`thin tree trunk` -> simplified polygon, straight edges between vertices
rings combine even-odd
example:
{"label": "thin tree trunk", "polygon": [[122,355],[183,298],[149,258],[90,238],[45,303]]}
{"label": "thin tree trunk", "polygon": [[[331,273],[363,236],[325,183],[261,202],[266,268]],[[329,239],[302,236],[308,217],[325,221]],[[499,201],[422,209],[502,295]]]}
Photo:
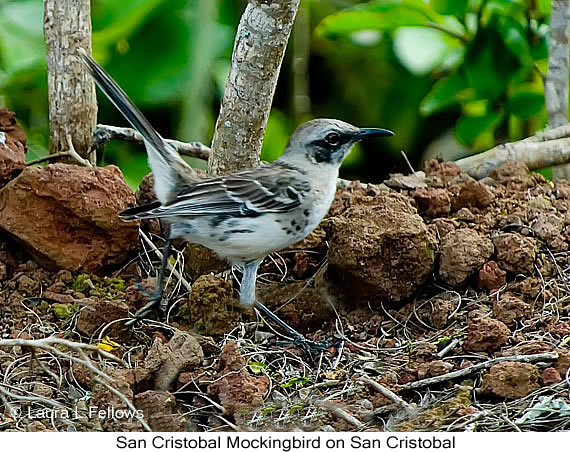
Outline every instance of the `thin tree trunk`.
{"label": "thin tree trunk", "polygon": [[226,85],[220,113],[217,120],[208,167],[209,172],[216,174],[224,173],[243,168],[252,167],[258,164],[265,128],[270,111],[280,69],[300,0],[250,0],[240,21],[236,35],[230,72]]}
{"label": "thin tree trunk", "polygon": [[44,0],[44,33],[47,51],[48,89],[50,132],[50,154],[67,151],[69,147],[66,135],[70,135],[73,145],[78,154],[96,164],[96,153],[89,154],[90,142],[96,127],[97,108],[94,83],[77,57],[77,49],[82,46],[89,54],[91,50],[91,33],[90,0]]}
{"label": "thin tree trunk", "polygon": [[[554,128],[566,124],[568,120],[569,55],[568,38],[568,33],[570,9],[570,0],[552,0],[552,5],[550,23],[550,39],[549,48],[548,71],[545,80],[545,101],[550,127]],[[553,179],[570,179],[570,164],[557,167],[553,167]]]}

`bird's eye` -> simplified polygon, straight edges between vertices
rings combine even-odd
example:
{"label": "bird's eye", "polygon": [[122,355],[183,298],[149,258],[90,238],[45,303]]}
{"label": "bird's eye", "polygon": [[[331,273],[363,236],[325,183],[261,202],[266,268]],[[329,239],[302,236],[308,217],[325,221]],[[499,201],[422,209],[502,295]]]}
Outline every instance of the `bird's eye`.
{"label": "bird's eye", "polygon": [[339,144],[340,142],[340,135],[336,132],[332,132],[328,134],[325,139],[328,144],[335,146]]}

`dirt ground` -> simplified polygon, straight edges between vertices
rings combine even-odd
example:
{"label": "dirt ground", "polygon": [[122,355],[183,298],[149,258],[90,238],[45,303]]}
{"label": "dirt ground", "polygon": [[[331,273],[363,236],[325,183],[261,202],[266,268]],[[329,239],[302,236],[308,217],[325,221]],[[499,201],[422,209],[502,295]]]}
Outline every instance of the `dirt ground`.
{"label": "dirt ground", "polygon": [[[338,192],[328,217],[316,231],[295,247],[267,258],[260,271],[258,297],[310,340],[327,342],[324,349],[315,351],[293,344],[279,328],[252,310],[240,307],[236,298],[240,274],[201,248],[177,243],[166,291],[171,306],[167,319],[148,320],[128,328],[123,322],[147,301],[138,287],[153,288],[159,260],[152,246],[162,246],[160,223],[141,224],[143,235],[127,261],[90,272],[64,270],[29,253],[29,249],[7,232],[0,235],[0,430],[161,431],[300,430],[313,431],[550,431],[567,429],[570,421],[568,340],[570,336],[570,182],[553,183],[515,163],[505,164],[480,182],[469,177],[452,164],[433,161],[418,175],[394,175],[380,186],[354,184]],[[136,199],[150,199],[148,180]]]}

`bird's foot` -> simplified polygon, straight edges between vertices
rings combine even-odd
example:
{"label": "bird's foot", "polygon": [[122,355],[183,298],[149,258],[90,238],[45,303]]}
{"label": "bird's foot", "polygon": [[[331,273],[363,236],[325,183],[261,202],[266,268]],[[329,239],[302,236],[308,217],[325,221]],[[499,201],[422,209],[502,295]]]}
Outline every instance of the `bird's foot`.
{"label": "bird's foot", "polygon": [[154,312],[158,311],[160,315],[164,315],[166,310],[162,302],[162,295],[161,291],[155,289],[153,292],[151,292],[145,288],[139,283],[137,283],[136,288],[138,290],[144,295],[149,298],[149,302],[135,313],[132,318],[124,324],[128,326],[134,325],[140,321],[150,316]]}
{"label": "bird's foot", "polygon": [[318,354],[328,349],[329,345],[327,341],[316,342],[308,339],[300,333],[299,335],[295,336],[293,340],[293,344],[308,351],[312,354]]}

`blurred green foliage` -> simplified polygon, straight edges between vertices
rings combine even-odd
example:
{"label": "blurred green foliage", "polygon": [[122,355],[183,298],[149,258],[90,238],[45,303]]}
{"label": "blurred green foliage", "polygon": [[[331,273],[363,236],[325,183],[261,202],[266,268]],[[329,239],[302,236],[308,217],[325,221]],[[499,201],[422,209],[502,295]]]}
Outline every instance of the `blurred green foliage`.
{"label": "blurred green foliage", "polygon": [[[336,117],[361,126],[381,126],[397,131],[391,140],[376,140],[355,149],[343,168],[344,176],[379,181],[390,171],[405,169],[399,152],[403,148],[416,166],[426,153],[452,158],[493,146],[498,142],[522,138],[545,126],[546,120],[541,74],[546,70],[549,0],[376,0],[365,2],[354,0],[302,0],[302,13],[309,30],[296,28],[284,62],[264,143],[262,158],[269,160],[278,157],[297,123],[312,117]],[[243,0],[96,0],[92,1],[93,55],[112,75],[164,136],[210,143],[229,66],[235,30],[247,1]],[[47,153],[47,78],[42,28],[43,0],[0,0],[0,104],[15,111],[29,138],[30,160]],[[101,164],[118,163],[133,188],[148,171],[144,150],[126,143],[112,142],[100,157]],[[124,119],[100,94],[99,122],[126,126]],[[301,111],[293,99],[308,95],[311,107]],[[306,79],[309,92],[301,92],[295,80]],[[307,60],[308,71],[299,74],[297,61]]]}

